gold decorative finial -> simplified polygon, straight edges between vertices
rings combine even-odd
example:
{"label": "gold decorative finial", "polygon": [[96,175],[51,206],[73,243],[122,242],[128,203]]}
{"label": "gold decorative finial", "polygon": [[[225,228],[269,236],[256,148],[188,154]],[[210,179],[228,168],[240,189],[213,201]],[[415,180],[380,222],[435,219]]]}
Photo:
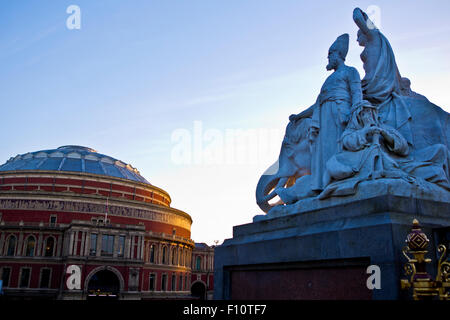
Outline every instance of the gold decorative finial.
{"label": "gold decorative finial", "polygon": [[[445,261],[446,253],[446,248],[443,244],[438,246],[438,250],[441,254],[438,264],[438,272],[434,282],[431,277],[426,271],[426,264],[431,262],[431,259],[425,258],[428,251],[426,249],[428,245],[429,241],[425,233],[423,233],[417,219],[414,219],[412,228],[406,239],[407,246],[403,250],[403,254],[409,261],[404,265],[405,273],[411,279],[401,279],[401,289],[413,288],[413,298],[416,300],[436,297],[442,300],[450,300],[449,290],[450,286],[450,263]],[[408,254],[413,254],[414,258],[409,257]]]}

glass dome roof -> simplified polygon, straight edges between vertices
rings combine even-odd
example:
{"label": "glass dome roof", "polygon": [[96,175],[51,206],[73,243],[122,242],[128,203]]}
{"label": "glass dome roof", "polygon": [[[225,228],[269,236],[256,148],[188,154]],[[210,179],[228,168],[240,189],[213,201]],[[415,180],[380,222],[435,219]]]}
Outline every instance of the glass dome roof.
{"label": "glass dome roof", "polygon": [[145,178],[141,176],[138,170],[130,165],[106,155],[100,154],[95,150],[87,147],[72,145],[68,145],[54,149],[31,152],[10,158],[7,162],[0,166],[0,172],[5,171],[36,170],[63,171],[89,173],[115,177],[150,184]]}

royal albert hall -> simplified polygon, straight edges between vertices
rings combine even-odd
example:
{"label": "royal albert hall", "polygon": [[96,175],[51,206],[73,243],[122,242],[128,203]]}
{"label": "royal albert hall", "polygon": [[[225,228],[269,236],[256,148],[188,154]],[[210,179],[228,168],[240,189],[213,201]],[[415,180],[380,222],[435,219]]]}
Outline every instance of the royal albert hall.
{"label": "royal albert hall", "polygon": [[151,184],[131,165],[86,147],[76,146],[64,146],[56,149],[39,151],[18,155],[0,166],[0,272],[3,297],[66,299],[89,299],[104,296],[119,299],[181,298],[190,295],[193,251],[195,247],[190,231],[192,220],[189,214],[171,207],[171,198],[167,192]]}

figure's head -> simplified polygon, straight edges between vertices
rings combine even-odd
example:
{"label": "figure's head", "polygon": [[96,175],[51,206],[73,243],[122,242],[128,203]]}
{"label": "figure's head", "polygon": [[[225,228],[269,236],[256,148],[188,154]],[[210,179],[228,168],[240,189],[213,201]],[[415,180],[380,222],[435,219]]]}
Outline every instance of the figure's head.
{"label": "figure's head", "polygon": [[358,30],[357,35],[357,42],[358,42],[360,46],[366,46],[367,42],[367,38],[364,33],[360,30]]}
{"label": "figure's head", "polygon": [[361,112],[360,115],[360,116],[363,126],[367,127],[371,126],[376,125],[375,113],[375,109],[367,107],[363,107]]}
{"label": "figure's head", "polygon": [[331,51],[331,49],[328,54],[328,63],[326,67],[327,70],[336,70],[339,66],[339,65],[343,63],[344,61],[340,56],[338,52],[335,50]]}
{"label": "figure's head", "polygon": [[327,70],[336,70],[338,66],[342,64],[345,60],[346,56],[348,52],[349,42],[349,36],[348,34],[344,34],[340,36],[339,36],[332,45],[329,50],[328,56],[328,60],[329,62],[327,66]]}
{"label": "figure's head", "polygon": [[353,113],[352,118],[353,125],[356,127],[363,127],[374,126],[378,124],[378,115],[376,107],[366,100],[363,100],[357,104],[354,108],[352,112]]}

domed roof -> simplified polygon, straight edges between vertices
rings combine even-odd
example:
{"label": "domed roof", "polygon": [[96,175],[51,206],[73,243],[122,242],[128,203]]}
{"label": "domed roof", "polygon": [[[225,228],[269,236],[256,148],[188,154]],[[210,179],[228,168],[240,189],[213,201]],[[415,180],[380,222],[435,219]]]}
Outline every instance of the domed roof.
{"label": "domed roof", "polygon": [[67,145],[54,149],[31,152],[11,158],[4,164],[0,166],[0,171],[40,170],[78,172],[110,176],[150,184],[145,178],[141,176],[138,170],[130,165],[106,155],[100,154],[95,150],[87,147],[71,145]]}

